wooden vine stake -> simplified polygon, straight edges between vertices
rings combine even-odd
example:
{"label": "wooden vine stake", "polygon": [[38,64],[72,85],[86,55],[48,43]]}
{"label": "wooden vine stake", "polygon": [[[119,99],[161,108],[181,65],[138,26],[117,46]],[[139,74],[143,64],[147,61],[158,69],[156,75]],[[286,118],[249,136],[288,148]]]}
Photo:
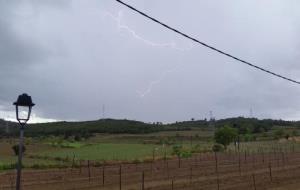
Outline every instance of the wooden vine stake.
{"label": "wooden vine stake", "polygon": [[218,165],[218,161],[217,154],[218,153],[214,152],[215,158],[215,167],[216,165],[215,169],[217,176],[217,184],[218,190],[220,189],[219,178]]}
{"label": "wooden vine stake", "polygon": [[104,187],[105,183],[105,165],[103,165],[102,172],[102,184]]}
{"label": "wooden vine stake", "polygon": [[90,164],[90,160],[88,160],[88,173],[89,183],[91,179],[91,175]]}
{"label": "wooden vine stake", "polygon": [[254,190],[258,189],[256,187],[256,185],[255,174],[253,172],[252,176],[253,180]]}
{"label": "wooden vine stake", "polygon": [[238,165],[239,164],[238,166],[239,168],[239,173],[241,177],[241,163],[240,150],[238,153],[239,159]]}
{"label": "wooden vine stake", "polygon": [[143,170],[142,175],[142,190],[146,189],[145,188],[145,183],[144,185],[145,179],[145,174]]}
{"label": "wooden vine stake", "polygon": [[119,171],[119,190],[123,189],[122,188],[122,167],[120,164]]}
{"label": "wooden vine stake", "polygon": [[272,172],[271,162],[270,164],[269,162],[269,172],[271,183],[273,181]]}

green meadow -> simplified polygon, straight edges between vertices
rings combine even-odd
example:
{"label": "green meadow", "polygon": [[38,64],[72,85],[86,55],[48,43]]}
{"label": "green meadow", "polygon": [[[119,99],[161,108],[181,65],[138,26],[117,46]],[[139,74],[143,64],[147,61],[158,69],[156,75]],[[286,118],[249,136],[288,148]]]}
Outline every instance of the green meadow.
{"label": "green meadow", "polygon": [[[155,132],[146,134],[95,134],[88,138],[83,138],[76,141],[74,137],[66,138],[62,136],[34,137],[29,137],[25,138],[26,153],[24,154],[23,165],[26,168],[42,169],[47,168],[71,167],[75,163],[81,160],[90,160],[98,163],[111,162],[138,162],[149,161],[155,159],[159,159],[175,157],[174,152],[174,147],[181,146],[185,156],[189,156],[193,153],[198,153],[212,151],[214,130],[209,128],[203,129],[194,128],[191,130]],[[300,150],[300,139],[297,138],[290,140],[283,138],[274,140],[272,130],[268,133],[261,133],[247,142],[243,141],[240,145],[240,151],[247,151],[251,153],[264,151],[269,152],[280,149],[285,150]],[[18,143],[17,138],[2,138],[0,141],[0,170],[14,169],[17,157],[12,150],[12,146]],[[237,147],[232,142],[228,147],[227,151],[233,152],[237,151]]]}

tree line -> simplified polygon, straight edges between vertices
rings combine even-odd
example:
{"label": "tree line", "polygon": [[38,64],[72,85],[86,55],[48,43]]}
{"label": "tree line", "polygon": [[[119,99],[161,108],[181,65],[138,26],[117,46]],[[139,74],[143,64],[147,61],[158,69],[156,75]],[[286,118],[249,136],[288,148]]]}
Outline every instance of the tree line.
{"label": "tree line", "polygon": [[[134,134],[143,134],[164,131],[170,131],[191,130],[195,128],[220,128],[226,126],[234,128],[238,131],[238,134],[251,134],[267,132],[275,126],[296,127],[300,127],[300,121],[290,121],[266,119],[260,120],[261,119],[238,117],[236,118],[231,118],[216,120],[194,120],[170,123],[171,124],[164,124],[160,122],[148,123],[124,119],[119,120],[115,119],[102,119],[93,121],[71,122],[57,122],[49,123],[29,124],[26,128],[26,136],[36,137],[41,136],[48,136],[52,135],[57,136],[76,136],[86,138],[96,133],[100,133],[119,134],[123,133]],[[19,127],[18,123],[12,122],[7,122],[3,120],[0,120],[0,136],[19,136]]]}

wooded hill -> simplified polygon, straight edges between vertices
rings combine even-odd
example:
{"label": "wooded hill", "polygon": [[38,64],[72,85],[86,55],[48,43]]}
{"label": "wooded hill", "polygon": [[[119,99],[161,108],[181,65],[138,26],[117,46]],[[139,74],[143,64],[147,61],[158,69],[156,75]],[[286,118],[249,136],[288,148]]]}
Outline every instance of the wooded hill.
{"label": "wooded hill", "polygon": [[[254,118],[248,118],[238,117],[236,118],[230,118],[210,121],[206,120],[195,120],[178,122],[167,124],[163,124],[159,122],[153,123],[146,123],[138,121],[129,120],[123,119],[124,120],[110,119],[103,119],[92,121],[68,122],[38,123],[40,124],[29,124],[26,128],[26,136],[31,136],[31,137],[55,135],[55,136],[64,135],[65,137],[78,135],[82,137],[87,137],[95,133],[101,133],[118,134],[122,133],[135,134],[142,134],[163,131],[168,131],[191,130],[197,128],[221,127],[226,125],[232,127],[237,128],[241,134],[246,133],[257,133],[269,131],[272,127],[277,126],[296,127],[300,127],[300,121],[290,121],[266,119],[261,120]],[[0,136],[18,136],[19,132],[19,127],[18,123],[8,121],[0,120]]]}

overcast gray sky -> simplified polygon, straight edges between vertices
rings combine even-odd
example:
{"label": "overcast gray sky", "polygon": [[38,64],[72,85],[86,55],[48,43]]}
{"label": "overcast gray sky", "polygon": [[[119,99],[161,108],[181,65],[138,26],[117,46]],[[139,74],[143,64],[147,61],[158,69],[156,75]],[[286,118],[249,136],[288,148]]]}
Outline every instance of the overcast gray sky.
{"label": "overcast gray sky", "polygon": [[[105,104],[105,117],[134,119],[148,122],[155,121],[170,122],[183,120],[208,118],[210,109],[216,118],[239,116],[249,116],[251,108],[255,117],[262,118],[291,119],[296,120],[300,119],[300,85],[293,84],[266,74],[223,56],[190,41],[140,16],[112,0],[22,0],[0,0],[0,117],[14,118],[12,102],[24,91],[33,97],[35,104],[33,121],[66,120],[89,120],[102,118],[103,106]],[[240,1],[236,0],[225,1],[197,0],[123,0],[128,3],[174,27],[179,29],[207,43],[258,65],[300,81],[300,14],[299,10],[300,2],[296,0],[271,0],[267,1],[255,0]]]}

